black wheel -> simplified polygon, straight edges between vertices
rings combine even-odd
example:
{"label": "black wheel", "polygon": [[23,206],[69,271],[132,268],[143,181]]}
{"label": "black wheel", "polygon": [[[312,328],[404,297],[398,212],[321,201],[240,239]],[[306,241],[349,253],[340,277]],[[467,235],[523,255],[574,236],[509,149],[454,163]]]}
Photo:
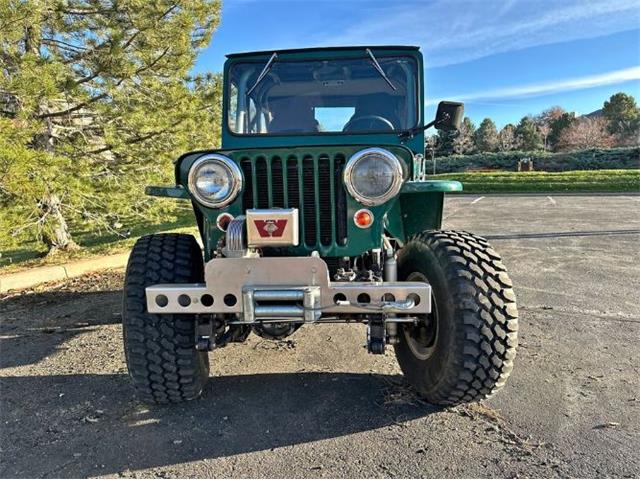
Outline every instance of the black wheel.
{"label": "black wheel", "polygon": [[200,395],[208,377],[209,365],[207,353],[195,349],[195,319],[193,315],[159,315],[147,313],[144,288],[157,283],[194,283],[203,281],[203,260],[199,246],[192,235],[176,234],[160,234],[142,237],[136,242],[129,259],[126,272],[123,303],[123,334],[126,363],[137,394],[144,402],[161,404],[195,399]]}
{"label": "black wheel", "polygon": [[404,324],[399,331],[399,341],[395,348],[396,357],[403,372],[409,381],[428,402],[446,405],[477,401],[488,397],[503,386],[513,367],[517,343],[517,308],[511,281],[499,256],[484,238],[465,232],[438,231],[422,233],[411,238],[398,254],[398,276],[401,281],[427,281],[432,286],[432,313],[421,318],[417,325]]}

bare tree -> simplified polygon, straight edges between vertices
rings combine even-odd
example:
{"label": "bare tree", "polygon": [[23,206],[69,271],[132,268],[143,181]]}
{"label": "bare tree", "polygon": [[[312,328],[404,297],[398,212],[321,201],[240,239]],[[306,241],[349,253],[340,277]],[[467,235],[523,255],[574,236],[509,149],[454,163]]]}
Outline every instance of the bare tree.
{"label": "bare tree", "polygon": [[431,159],[433,170],[433,174],[436,175],[436,166],[435,155],[437,150],[439,146],[439,135],[431,135],[426,138],[425,145],[425,156]]}
{"label": "bare tree", "polygon": [[594,148],[611,148],[615,143],[615,139],[607,130],[607,122],[603,117],[593,118],[583,117],[565,129],[563,131],[558,141],[558,150],[567,151]]}
{"label": "bare tree", "polygon": [[515,133],[515,127],[511,124],[506,124],[498,134],[498,150],[502,152],[511,151],[517,148],[517,139]]}
{"label": "bare tree", "polygon": [[551,132],[551,128],[549,124],[545,122],[546,123],[543,123],[539,124],[537,128],[543,141],[543,150],[546,151],[548,150],[548,139],[549,135]]}
{"label": "bare tree", "polygon": [[549,124],[555,120],[559,119],[561,116],[567,112],[560,106],[554,106],[545,110],[538,115],[537,119],[540,123],[544,123]]}
{"label": "bare tree", "polygon": [[460,127],[456,136],[453,141],[453,153],[460,155],[465,155],[474,153],[476,149],[475,140],[475,134],[476,128],[475,126],[469,117],[465,117]]}

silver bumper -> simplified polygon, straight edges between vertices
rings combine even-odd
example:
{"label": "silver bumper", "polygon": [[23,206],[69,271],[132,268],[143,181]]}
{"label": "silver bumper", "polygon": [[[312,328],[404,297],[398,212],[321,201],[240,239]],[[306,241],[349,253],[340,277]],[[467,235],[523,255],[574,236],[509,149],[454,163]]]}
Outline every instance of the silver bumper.
{"label": "silver bumper", "polygon": [[325,316],[344,316],[350,314],[406,314],[413,315],[426,314],[431,311],[431,288],[426,282],[330,282],[326,263],[322,259],[313,257],[270,257],[248,258],[215,258],[205,265],[205,284],[159,284],[146,287],[147,309],[149,313],[222,314],[236,314],[246,323],[276,320],[314,322]]}

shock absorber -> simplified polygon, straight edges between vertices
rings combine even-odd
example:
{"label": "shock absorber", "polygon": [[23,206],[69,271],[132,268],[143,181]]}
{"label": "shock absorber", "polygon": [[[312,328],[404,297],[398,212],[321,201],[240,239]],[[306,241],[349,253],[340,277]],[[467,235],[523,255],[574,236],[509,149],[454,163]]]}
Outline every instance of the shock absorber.
{"label": "shock absorber", "polygon": [[397,282],[397,263],[395,253],[391,247],[386,250],[386,256],[384,264],[384,280],[388,282]]}
{"label": "shock absorber", "polygon": [[[397,282],[397,262],[394,250],[390,244],[387,244],[384,266],[384,280],[387,282]],[[398,343],[398,324],[395,322],[385,322],[386,324],[387,343],[394,345]]]}

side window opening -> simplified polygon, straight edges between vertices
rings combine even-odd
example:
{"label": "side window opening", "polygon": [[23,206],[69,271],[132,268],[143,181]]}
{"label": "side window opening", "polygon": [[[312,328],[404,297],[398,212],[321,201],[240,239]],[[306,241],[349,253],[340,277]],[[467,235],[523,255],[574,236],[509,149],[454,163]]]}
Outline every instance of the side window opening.
{"label": "side window opening", "polygon": [[228,118],[228,124],[231,131],[235,132],[239,132],[238,126],[236,122],[237,117],[238,101],[238,89],[236,83],[232,82],[229,88],[229,95]]}

